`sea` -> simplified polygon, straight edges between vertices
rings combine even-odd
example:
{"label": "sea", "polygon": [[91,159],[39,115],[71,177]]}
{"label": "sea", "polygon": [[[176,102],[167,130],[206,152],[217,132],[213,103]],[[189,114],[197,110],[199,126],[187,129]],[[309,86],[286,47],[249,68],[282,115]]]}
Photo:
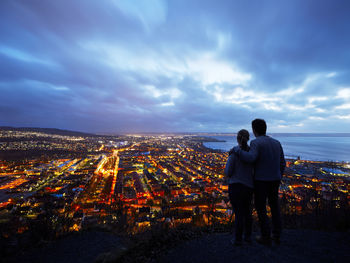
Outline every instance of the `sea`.
{"label": "sea", "polygon": [[[268,135],[280,141],[284,150],[286,158],[295,158],[299,157],[303,160],[326,161],[346,162],[350,162],[350,136],[332,136],[331,134],[327,135],[295,135],[291,134],[279,135],[270,135]],[[236,136],[232,135],[225,135],[221,136],[207,136],[224,142],[204,142],[204,146],[213,149],[227,151],[237,144]],[[251,136],[251,140],[256,137]]]}

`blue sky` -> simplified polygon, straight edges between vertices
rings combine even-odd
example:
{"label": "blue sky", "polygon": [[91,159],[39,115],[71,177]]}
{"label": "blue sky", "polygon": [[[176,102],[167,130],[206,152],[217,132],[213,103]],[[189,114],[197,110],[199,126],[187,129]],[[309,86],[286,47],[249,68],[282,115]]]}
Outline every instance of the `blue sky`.
{"label": "blue sky", "polygon": [[265,118],[270,132],[350,132],[350,1],[305,0],[294,1],[258,1],[122,0],[59,0],[1,0],[0,5],[0,125],[44,127],[51,127],[93,132],[191,132],[200,131],[235,132],[242,128],[249,128],[253,118]]}

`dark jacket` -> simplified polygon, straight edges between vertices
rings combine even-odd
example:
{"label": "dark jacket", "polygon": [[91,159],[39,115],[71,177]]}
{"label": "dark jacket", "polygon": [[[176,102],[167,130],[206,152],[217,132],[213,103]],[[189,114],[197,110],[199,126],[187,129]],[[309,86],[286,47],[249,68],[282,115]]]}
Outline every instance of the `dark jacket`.
{"label": "dark jacket", "polygon": [[259,136],[254,140],[252,140],[250,144],[250,148],[249,152],[243,151],[239,147],[235,147],[234,150],[242,160],[250,163],[254,163],[254,180],[267,181],[281,180],[286,165],[284,156],[283,149],[279,141],[268,136],[264,135],[263,136]]}

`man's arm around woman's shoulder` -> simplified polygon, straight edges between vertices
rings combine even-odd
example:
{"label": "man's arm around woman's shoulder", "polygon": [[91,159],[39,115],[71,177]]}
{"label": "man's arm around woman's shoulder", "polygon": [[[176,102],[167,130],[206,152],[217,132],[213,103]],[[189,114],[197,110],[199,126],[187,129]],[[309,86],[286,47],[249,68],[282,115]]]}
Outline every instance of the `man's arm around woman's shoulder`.
{"label": "man's arm around woman's shoulder", "polygon": [[258,146],[256,140],[252,140],[250,144],[250,148],[249,152],[245,151],[241,149],[237,146],[233,148],[234,152],[239,156],[242,161],[253,163],[257,159],[258,155]]}

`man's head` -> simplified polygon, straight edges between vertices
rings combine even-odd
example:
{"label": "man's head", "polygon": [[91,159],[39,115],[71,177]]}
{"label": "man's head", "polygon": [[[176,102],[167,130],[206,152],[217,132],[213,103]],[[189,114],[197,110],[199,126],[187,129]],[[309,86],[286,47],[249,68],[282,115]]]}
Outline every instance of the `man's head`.
{"label": "man's head", "polygon": [[257,137],[257,136],[261,136],[266,134],[267,126],[265,120],[261,119],[256,119],[252,121],[252,127],[254,135]]}

